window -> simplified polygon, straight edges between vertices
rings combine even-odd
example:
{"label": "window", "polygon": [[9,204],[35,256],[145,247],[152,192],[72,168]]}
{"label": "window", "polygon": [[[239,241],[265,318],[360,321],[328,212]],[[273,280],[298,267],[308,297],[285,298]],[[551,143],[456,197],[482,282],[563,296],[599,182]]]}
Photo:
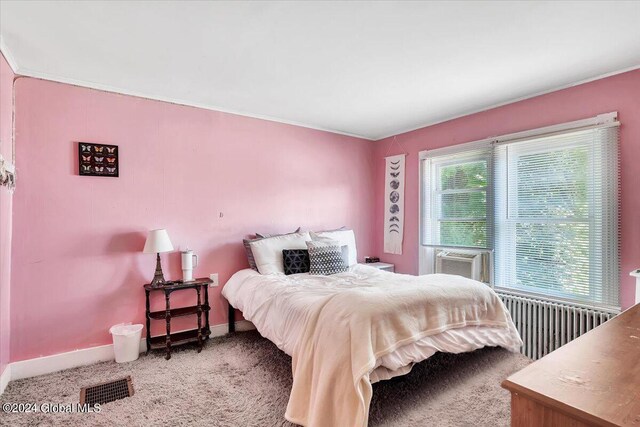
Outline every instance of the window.
{"label": "window", "polygon": [[525,293],[600,306],[619,307],[618,236],[618,164],[617,151],[618,133],[614,115],[594,118],[595,124],[583,121],[566,125],[567,130],[548,132],[533,131],[525,138],[511,136],[454,147],[443,153],[434,150],[423,155],[422,243],[421,264],[434,262],[431,248],[444,246],[493,249],[493,284],[500,290]]}
{"label": "window", "polygon": [[487,161],[481,160],[448,165],[438,168],[438,187],[437,194],[441,208],[438,223],[441,244],[454,246],[487,247],[486,212],[487,168]]}
{"label": "window", "polygon": [[434,157],[424,164],[423,176],[428,173],[430,183],[427,198],[430,199],[429,210],[425,212],[429,226],[424,228],[422,239],[426,244],[436,246],[471,248],[489,248],[491,243],[490,230],[488,223],[488,213],[491,209],[487,199],[490,191],[491,150],[483,149]]}

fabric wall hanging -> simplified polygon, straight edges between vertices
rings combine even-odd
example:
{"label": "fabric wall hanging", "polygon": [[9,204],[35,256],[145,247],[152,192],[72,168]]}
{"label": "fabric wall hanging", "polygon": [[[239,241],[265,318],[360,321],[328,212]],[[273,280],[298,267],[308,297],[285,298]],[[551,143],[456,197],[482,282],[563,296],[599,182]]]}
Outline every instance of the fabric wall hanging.
{"label": "fabric wall hanging", "polygon": [[386,163],[385,174],[385,196],[384,237],[384,252],[392,254],[402,254],[402,249],[404,225],[404,196],[405,174],[405,153],[400,155],[390,156],[385,158]]}

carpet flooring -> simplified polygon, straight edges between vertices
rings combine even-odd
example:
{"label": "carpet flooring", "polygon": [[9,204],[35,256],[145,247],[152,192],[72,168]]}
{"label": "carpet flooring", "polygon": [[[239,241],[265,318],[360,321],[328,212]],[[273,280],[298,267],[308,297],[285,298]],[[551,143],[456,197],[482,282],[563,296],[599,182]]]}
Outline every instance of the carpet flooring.
{"label": "carpet flooring", "polygon": [[[186,426],[195,425],[218,426],[293,426],[283,418],[291,386],[291,359],[270,342],[253,331],[211,339],[199,355],[191,346],[176,351],[168,362],[158,353],[142,356],[137,361],[124,364],[107,362],[28,379],[11,382],[0,399],[0,403],[78,403],[80,388],[131,375],[135,391],[135,396],[103,405],[99,413],[32,413],[24,414],[0,413],[0,426]],[[369,426],[507,426],[509,422],[509,393],[500,387],[500,381],[531,362],[524,356],[493,347],[458,355],[438,354],[414,367],[411,374],[375,384]]]}

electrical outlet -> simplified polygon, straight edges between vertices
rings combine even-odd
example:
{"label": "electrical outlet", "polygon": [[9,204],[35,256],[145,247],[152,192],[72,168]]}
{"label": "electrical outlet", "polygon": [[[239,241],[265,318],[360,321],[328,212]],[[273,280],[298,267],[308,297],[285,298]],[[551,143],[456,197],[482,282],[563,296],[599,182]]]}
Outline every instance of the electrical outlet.
{"label": "electrical outlet", "polygon": [[210,273],[210,279],[212,280],[212,284],[211,282],[210,287],[215,287],[219,286],[219,280],[218,273],[212,273],[211,275]]}

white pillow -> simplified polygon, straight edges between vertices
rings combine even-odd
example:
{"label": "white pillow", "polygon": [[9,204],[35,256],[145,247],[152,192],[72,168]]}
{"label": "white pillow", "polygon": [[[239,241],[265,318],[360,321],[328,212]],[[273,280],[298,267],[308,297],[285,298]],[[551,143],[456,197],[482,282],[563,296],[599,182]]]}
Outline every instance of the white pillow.
{"label": "white pillow", "polygon": [[330,239],[339,241],[341,245],[346,245],[348,248],[348,265],[351,266],[357,264],[357,253],[355,237],[353,230],[350,230],[341,230],[318,232],[317,233],[311,232],[310,235],[312,240],[319,240]]}
{"label": "white pillow", "polygon": [[301,233],[289,234],[271,237],[256,241],[250,242],[251,250],[259,273],[264,274],[284,274],[283,255],[282,253],[283,249],[307,249],[306,241],[310,240],[310,236],[308,232]]}

